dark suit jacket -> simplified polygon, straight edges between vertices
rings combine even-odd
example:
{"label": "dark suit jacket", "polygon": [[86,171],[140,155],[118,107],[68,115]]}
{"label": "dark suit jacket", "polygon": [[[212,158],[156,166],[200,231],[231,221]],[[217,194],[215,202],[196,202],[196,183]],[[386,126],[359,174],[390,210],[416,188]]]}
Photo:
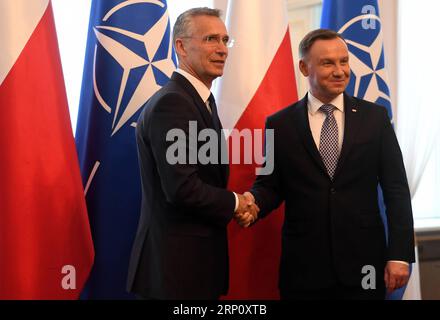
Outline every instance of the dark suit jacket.
{"label": "dark suit jacket", "polygon": [[[269,117],[265,128],[274,129],[274,145],[268,144],[268,150],[273,150],[275,159],[274,172],[268,176],[258,176],[252,191],[261,210],[260,215],[264,217],[285,199],[285,218],[282,231],[282,248],[279,285],[281,292],[287,293],[293,290],[321,289],[339,283],[352,286],[359,286],[365,274],[361,274],[363,266],[370,265],[375,267],[378,283],[383,280],[384,266],[388,260],[414,261],[413,223],[409,189],[401,153],[396,137],[385,108],[369,102],[344,95],[345,125],[343,144],[333,183],[328,175],[312,136],[309,124],[306,95],[302,100]],[[382,187],[387,210],[389,241],[386,247],[384,226],[380,216],[378,204],[378,183]]]}
{"label": "dark suit jacket", "polygon": [[[227,225],[233,216],[235,204],[235,198],[232,192],[226,190],[229,171],[228,165],[212,164],[169,164],[166,158],[167,148],[175,142],[165,140],[170,129],[180,129],[184,131],[188,140],[189,128],[189,121],[197,121],[197,135],[202,129],[214,128],[211,116],[202,100],[190,82],[180,74],[174,73],[170,81],[147,102],[138,122],[136,133],[143,194],[141,215],[130,263],[128,279],[128,290],[147,298],[162,299],[216,299],[228,289],[228,263]],[[187,139],[185,152],[190,149]]]}

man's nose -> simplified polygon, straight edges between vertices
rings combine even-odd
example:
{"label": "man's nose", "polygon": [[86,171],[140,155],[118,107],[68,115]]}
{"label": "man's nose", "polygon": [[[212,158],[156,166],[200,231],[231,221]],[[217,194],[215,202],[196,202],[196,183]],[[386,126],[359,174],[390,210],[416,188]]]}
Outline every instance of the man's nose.
{"label": "man's nose", "polygon": [[227,55],[228,53],[228,48],[226,44],[225,44],[221,41],[220,41],[217,46],[216,48],[216,52],[219,54],[223,55]]}
{"label": "man's nose", "polygon": [[339,77],[345,76],[344,75],[345,73],[343,67],[340,65],[336,64],[334,69],[333,71],[333,75]]}

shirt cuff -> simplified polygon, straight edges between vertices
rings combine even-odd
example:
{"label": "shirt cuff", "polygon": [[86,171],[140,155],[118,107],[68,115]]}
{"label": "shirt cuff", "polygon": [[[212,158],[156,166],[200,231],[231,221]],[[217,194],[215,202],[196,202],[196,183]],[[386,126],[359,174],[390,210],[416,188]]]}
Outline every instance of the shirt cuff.
{"label": "shirt cuff", "polygon": [[233,193],[235,197],[235,205],[234,214],[237,210],[239,205],[239,200],[237,195],[234,191]]}
{"label": "shirt cuff", "polygon": [[409,266],[409,263],[405,261],[393,260],[389,260],[389,262],[394,262],[402,264]]}

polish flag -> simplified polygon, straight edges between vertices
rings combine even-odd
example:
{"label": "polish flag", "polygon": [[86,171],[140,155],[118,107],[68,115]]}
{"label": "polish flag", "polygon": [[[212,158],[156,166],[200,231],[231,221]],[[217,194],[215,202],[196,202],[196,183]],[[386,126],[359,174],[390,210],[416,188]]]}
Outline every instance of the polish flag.
{"label": "polish flag", "polygon": [[0,299],[77,299],[93,263],[94,254],[78,163],[69,115],[51,4],[49,0],[13,0],[0,2],[0,41],[1,45],[0,66],[0,264]]}
{"label": "polish flag", "polygon": [[[285,0],[266,1],[262,0],[229,0],[226,23],[230,35],[235,41],[234,47],[230,49],[223,77],[219,80],[216,89],[220,118],[225,129],[263,129],[266,117],[298,100]],[[242,229],[234,222],[229,225],[230,281],[229,293],[226,299],[278,299],[278,271],[281,247],[281,229],[284,208],[280,208],[269,216],[248,229]],[[228,188],[239,193],[249,190],[255,179],[255,165],[231,165],[231,173]]]}

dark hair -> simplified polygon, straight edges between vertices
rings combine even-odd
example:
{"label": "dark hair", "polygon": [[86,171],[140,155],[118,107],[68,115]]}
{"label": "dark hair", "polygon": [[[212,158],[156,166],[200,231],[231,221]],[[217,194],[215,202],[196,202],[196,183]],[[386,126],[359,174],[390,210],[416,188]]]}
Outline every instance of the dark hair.
{"label": "dark hair", "polygon": [[193,8],[186,11],[179,15],[174,25],[173,30],[173,43],[175,43],[176,39],[184,36],[188,36],[189,28],[190,22],[191,24],[191,19],[197,16],[211,16],[221,18],[221,10],[208,8],[209,7],[200,7],[198,8]]}
{"label": "dark hair", "polygon": [[309,52],[313,44],[318,40],[330,40],[338,38],[342,39],[345,43],[345,39],[338,33],[332,30],[328,29],[317,29],[308,33],[301,41],[299,45],[299,53],[300,59],[304,58]]}

